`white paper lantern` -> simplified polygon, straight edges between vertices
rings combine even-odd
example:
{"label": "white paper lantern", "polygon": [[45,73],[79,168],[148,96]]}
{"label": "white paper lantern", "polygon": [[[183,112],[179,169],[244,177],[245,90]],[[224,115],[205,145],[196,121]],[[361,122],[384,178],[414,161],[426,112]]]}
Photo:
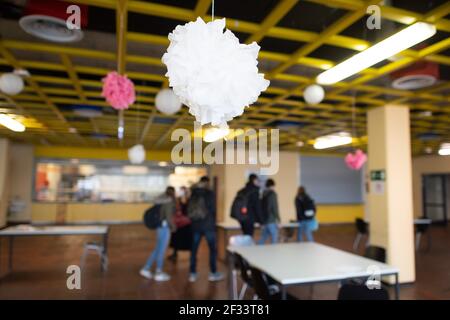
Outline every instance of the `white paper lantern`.
{"label": "white paper lantern", "polygon": [[140,164],[144,162],[146,157],[146,153],[144,148],[143,145],[139,144],[138,144],[128,149],[128,157],[131,163],[134,164]]}
{"label": "white paper lantern", "polygon": [[303,96],[304,94],[304,98],[307,103],[312,105],[320,103],[324,98],[325,94],[324,90],[321,86],[315,84],[308,86],[304,91]]}
{"label": "white paper lantern", "polygon": [[161,112],[165,114],[171,115],[176,113],[181,109],[182,105],[179,99],[174,93],[172,89],[162,89],[156,96],[155,101],[155,105],[157,109]]}
{"label": "white paper lantern", "polygon": [[19,93],[23,90],[24,86],[24,82],[23,79],[19,76],[13,73],[6,73],[0,76],[0,91],[1,91],[6,94],[11,95],[15,95]]}
{"label": "white paper lantern", "polygon": [[206,23],[199,17],[196,21],[177,26],[169,36],[170,44],[162,59],[168,70],[166,75],[169,79],[169,84],[182,103],[189,107],[189,112],[202,124],[223,125],[234,117],[241,115],[245,107],[255,102],[262,91],[266,90],[270,82],[264,79],[264,74],[258,73],[257,58],[260,47],[254,42],[249,45],[239,43],[238,38],[229,30],[223,31],[225,27],[225,18]]}

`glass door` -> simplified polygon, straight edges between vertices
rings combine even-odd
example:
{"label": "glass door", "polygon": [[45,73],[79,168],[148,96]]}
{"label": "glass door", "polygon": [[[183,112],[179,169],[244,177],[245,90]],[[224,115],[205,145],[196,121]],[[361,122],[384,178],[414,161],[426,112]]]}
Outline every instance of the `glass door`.
{"label": "glass door", "polygon": [[430,175],[423,175],[423,207],[424,217],[431,219],[435,223],[442,223],[446,224],[447,222],[447,175],[443,174],[432,174]]}

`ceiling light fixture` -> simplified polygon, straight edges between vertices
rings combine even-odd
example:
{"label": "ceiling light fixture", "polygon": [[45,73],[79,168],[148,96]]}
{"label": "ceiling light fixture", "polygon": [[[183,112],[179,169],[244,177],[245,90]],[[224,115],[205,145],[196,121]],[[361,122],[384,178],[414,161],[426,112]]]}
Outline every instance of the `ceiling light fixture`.
{"label": "ceiling light fixture", "polygon": [[4,114],[0,114],[0,125],[1,125],[13,131],[18,132],[23,132],[25,131],[25,127],[23,124],[9,116],[9,115]]}
{"label": "ceiling light fixture", "polygon": [[355,55],[332,68],[321,73],[317,78],[317,83],[324,85],[330,85],[347,78],[388,58],[421,42],[433,36],[436,32],[435,26],[422,22],[417,22],[386,39]]}
{"label": "ceiling light fixture", "polygon": [[442,144],[441,145],[439,151],[438,150],[439,155],[443,156],[447,156],[450,155],[450,143],[444,143]]}
{"label": "ceiling light fixture", "polygon": [[352,142],[352,138],[349,133],[343,132],[338,132],[340,133],[331,134],[316,138],[315,142],[314,143],[314,148],[317,149],[325,149],[339,146],[349,144]]}
{"label": "ceiling light fixture", "polygon": [[207,129],[206,128],[203,138],[204,141],[209,143],[212,142],[217,141],[226,137],[230,132],[229,128],[225,127],[212,127]]}

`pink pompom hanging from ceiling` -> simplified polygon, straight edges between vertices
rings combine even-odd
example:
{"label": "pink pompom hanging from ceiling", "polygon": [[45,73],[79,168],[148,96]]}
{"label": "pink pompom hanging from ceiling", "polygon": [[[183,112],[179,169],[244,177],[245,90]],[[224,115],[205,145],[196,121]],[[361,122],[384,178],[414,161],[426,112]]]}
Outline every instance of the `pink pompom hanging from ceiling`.
{"label": "pink pompom hanging from ceiling", "polygon": [[351,169],[355,170],[359,170],[364,164],[367,160],[367,156],[362,150],[358,149],[355,153],[348,153],[345,158],[345,162],[347,166]]}
{"label": "pink pompom hanging from ceiling", "polygon": [[106,101],[114,108],[118,110],[126,109],[135,102],[135,91],[133,82],[127,78],[127,76],[123,76],[114,71],[108,73],[106,77],[102,79],[103,85],[102,96],[106,98]]}

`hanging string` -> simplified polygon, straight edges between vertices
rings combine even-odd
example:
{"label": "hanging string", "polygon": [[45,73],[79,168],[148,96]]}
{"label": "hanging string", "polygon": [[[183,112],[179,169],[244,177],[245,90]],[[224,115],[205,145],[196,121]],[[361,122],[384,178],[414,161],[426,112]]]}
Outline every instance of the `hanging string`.
{"label": "hanging string", "polygon": [[355,138],[357,133],[356,132],[356,97],[357,93],[355,89],[352,101],[352,137]]}
{"label": "hanging string", "polygon": [[212,0],[212,21],[214,21],[214,17],[215,7],[215,2],[216,1]]}
{"label": "hanging string", "polygon": [[[139,144],[139,134],[140,128],[139,124],[140,116],[140,104],[139,99],[141,91],[135,91],[137,92],[136,103],[137,112],[136,123],[136,144]],[[145,87],[145,83],[144,81],[144,85]]]}

